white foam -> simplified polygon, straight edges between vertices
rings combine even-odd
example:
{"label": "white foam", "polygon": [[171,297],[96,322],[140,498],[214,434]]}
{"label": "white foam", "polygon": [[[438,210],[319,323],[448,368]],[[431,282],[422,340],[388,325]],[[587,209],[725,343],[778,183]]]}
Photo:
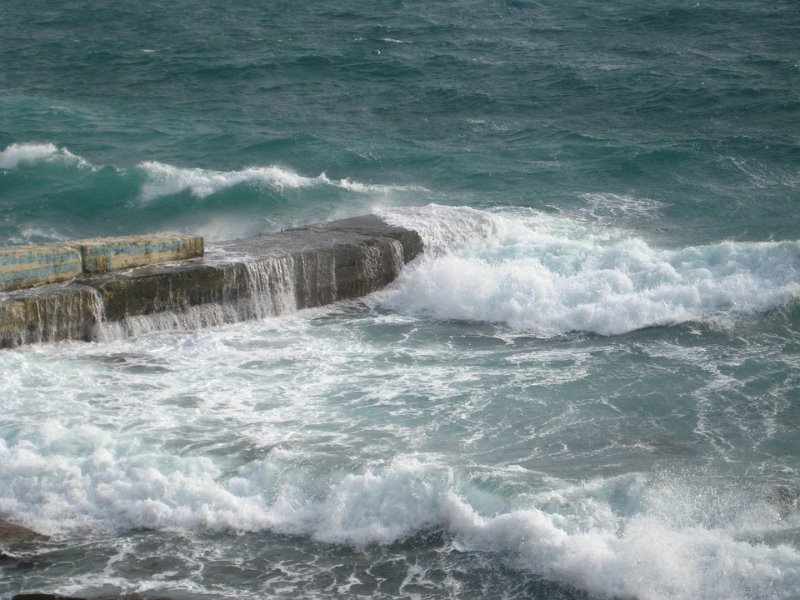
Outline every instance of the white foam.
{"label": "white foam", "polygon": [[427,245],[437,250],[408,267],[393,286],[381,296],[382,303],[396,310],[446,319],[497,322],[515,331],[546,337],[582,330],[610,336],[646,327],[754,313],[775,308],[800,298],[800,242],[729,242],[671,250],[655,248],[629,232],[600,227],[533,212],[499,214],[436,206],[386,213],[389,221],[419,231]]}
{"label": "white foam", "polygon": [[370,193],[387,194],[394,191],[416,189],[412,187],[364,184],[346,178],[338,180],[330,179],[324,172],[316,177],[308,177],[300,175],[289,169],[275,165],[248,167],[240,170],[224,171],[178,167],[155,161],[148,161],[137,165],[146,172],[147,180],[141,189],[140,198],[142,202],[150,202],[160,197],[179,193],[187,190],[196,198],[203,198],[231,187],[244,184],[270,187],[278,190],[293,189],[316,186],[330,186],[359,193]]}
{"label": "white foam", "polygon": [[[370,343],[362,318],[339,305],[341,320],[325,312],[176,335],[159,334],[104,344],[65,344],[4,352],[0,358],[0,515],[35,529],[72,540],[84,538],[84,529],[116,532],[131,529],[273,531],[331,544],[391,544],[432,528],[444,532],[443,557],[454,550],[487,554],[490,564],[512,565],[550,580],[570,584],[594,596],[651,599],[733,599],[790,598],[800,587],[799,519],[796,500],[781,507],[770,503],[768,486],[749,491],[722,477],[626,475],[577,483],[542,478],[523,451],[507,455],[515,464],[471,464],[482,460],[502,462],[494,450],[508,443],[535,444],[507,426],[517,409],[498,419],[488,410],[499,395],[485,394],[494,376],[510,376],[509,386],[558,385],[559,376],[573,381],[598,372],[590,363],[597,348],[556,347],[548,351],[534,343],[504,357],[514,370],[473,360],[491,349],[459,350],[444,341],[432,345],[403,341]],[[530,259],[531,247],[547,249],[540,262],[564,277],[580,273],[586,260],[611,248],[604,264],[639,272],[620,247],[659,261],[664,253],[625,232],[609,231],[525,211],[496,213],[437,207],[407,211],[441,250],[430,261],[482,261],[490,266]],[[719,278],[749,263],[791,278],[794,246],[757,245],[764,257],[745,244],[671,250],[673,271],[702,267]],[[426,329],[417,320],[393,313],[369,316],[376,323]],[[402,454],[410,448],[433,448],[443,454]],[[489,459],[472,440],[485,435]],[[469,422],[463,434],[446,426]],[[653,281],[670,279],[659,271]]]}
{"label": "white foam", "polygon": [[142,201],[148,202],[165,195],[175,194],[188,189],[194,197],[203,198],[221,190],[244,183],[248,183],[266,185],[280,189],[287,188],[295,188],[313,185],[314,180],[275,166],[246,168],[240,171],[219,171],[196,168],[181,168],[158,162],[143,162],[138,166],[146,172],[148,179],[142,189],[140,196]]}
{"label": "white foam", "polygon": [[330,185],[354,192],[365,193],[389,194],[393,192],[397,192],[412,191],[416,192],[423,191],[429,191],[422,186],[410,185],[367,184],[346,178],[338,179],[330,179],[324,172],[316,179],[325,184]]}
{"label": "white foam", "polygon": [[515,553],[518,563],[544,575],[600,596],[653,600],[687,598],[725,599],[786,598],[800,587],[800,554],[788,546],[768,547],[735,540],[727,531],[704,528],[699,525],[675,527],[656,516],[644,513],[628,518],[615,517],[609,507],[601,503],[593,526],[570,530],[574,524],[561,516],[536,509],[518,510],[492,517],[481,516],[458,496],[450,494],[444,501],[449,518],[449,526],[462,549]]}
{"label": "white foam", "polygon": [[83,167],[90,166],[88,162],[72,153],[65,148],[60,148],[51,143],[24,143],[20,144],[14,143],[6,147],[0,154],[0,169],[14,170],[21,165],[30,165],[42,162],[58,162],[77,165]]}
{"label": "white foam", "polygon": [[[52,418],[39,424],[37,434],[10,444],[0,440],[0,512],[25,516],[29,525],[54,534],[88,526],[270,531],[311,537],[322,542],[363,545],[392,543],[430,528],[441,528],[452,538],[456,550],[490,552],[511,560],[520,568],[599,596],[660,600],[691,598],[724,599],[786,598],[800,588],[800,551],[789,546],[754,543],[739,538],[738,511],[708,519],[723,496],[735,507],[743,504],[739,492],[630,475],[573,485],[552,481],[551,488],[528,497],[500,498],[473,487],[441,464],[440,456],[399,456],[391,462],[351,473],[317,472],[303,453],[279,450],[231,475],[207,456],[165,455],[133,435],[116,436],[93,424],[70,429]],[[749,499],[752,509],[742,517],[760,525],[759,534],[799,524],[783,522],[775,509],[754,497]],[[510,476],[525,477],[515,470]]]}
{"label": "white foam", "polygon": [[10,237],[9,242],[16,244],[20,244],[38,242],[56,242],[66,241],[71,238],[63,234],[54,228],[48,227],[24,226],[19,229],[19,235]]}

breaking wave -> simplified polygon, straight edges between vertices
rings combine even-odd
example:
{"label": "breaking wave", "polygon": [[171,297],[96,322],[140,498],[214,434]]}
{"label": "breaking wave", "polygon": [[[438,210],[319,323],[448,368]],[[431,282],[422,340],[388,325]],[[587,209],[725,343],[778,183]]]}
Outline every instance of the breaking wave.
{"label": "breaking wave", "polygon": [[65,148],[60,148],[51,143],[17,143],[8,145],[0,154],[0,169],[11,170],[24,166],[30,166],[42,162],[66,164],[81,167],[91,167],[90,163],[75,155]]}
{"label": "breaking wave", "polygon": [[404,271],[398,281],[381,297],[381,303],[396,310],[438,318],[498,323],[519,332],[547,338],[578,330],[610,336],[648,327],[751,314],[775,308],[800,299],[800,241],[767,242],[727,242],[674,249],[656,248],[635,234],[530,211],[497,213],[432,205],[421,208],[382,212],[391,223],[419,230],[430,252]]}
{"label": "breaking wave", "polygon": [[398,186],[365,184],[345,178],[337,180],[331,179],[324,173],[314,177],[302,176],[289,169],[277,166],[252,167],[231,171],[220,171],[195,168],[182,168],[158,162],[143,162],[138,165],[146,174],[146,181],[142,188],[140,197],[143,202],[150,202],[160,197],[188,191],[197,198],[204,198],[222,190],[243,184],[275,188],[280,190],[319,186],[331,186],[354,192],[386,194],[415,188]]}
{"label": "breaking wave", "polygon": [[[516,566],[603,597],[670,599],[698,597],[715,599],[784,598],[800,587],[800,556],[793,547],[748,542],[748,535],[766,535],[799,526],[797,515],[781,516],[781,507],[769,502],[765,489],[719,489],[676,479],[631,474],[574,484],[552,480],[547,489],[530,496],[505,498],[481,490],[449,468],[439,467],[422,457],[400,456],[387,465],[345,475],[315,473],[300,456],[274,449],[270,456],[227,475],[211,458],[166,456],[143,448],[136,450],[133,439],[122,442],[88,424],[73,432],[51,422],[40,427],[41,438],[9,445],[0,441],[0,481],[6,482],[0,510],[23,515],[38,528],[55,534],[89,526],[203,530],[269,531],[310,537],[322,542],[362,546],[393,543],[433,528],[443,530],[455,551],[489,552],[505,557]],[[96,448],[87,454],[80,453],[88,443]],[[524,478],[525,468],[512,475]]]}

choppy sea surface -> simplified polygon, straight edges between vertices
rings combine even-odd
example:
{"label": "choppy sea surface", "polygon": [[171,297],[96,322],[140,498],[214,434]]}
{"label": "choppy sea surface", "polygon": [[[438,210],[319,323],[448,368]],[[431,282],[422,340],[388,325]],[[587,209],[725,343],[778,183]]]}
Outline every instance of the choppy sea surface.
{"label": "choppy sea surface", "polygon": [[369,213],[420,232],[427,248],[390,287],[362,300],[215,328],[26,347],[0,353],[0,516],[52,536],[22,562],[0,562],[0,598],[31,590],[89,597],[268,598],[790,599],[800,597],[800,14],[796,1],[484,1],[422,2],[338,0],[326,3],[189,0],[154,2],[27,1],[0,4],[0,243],[17,244],[99,235],[185,231],[220,241],[306,223]]}

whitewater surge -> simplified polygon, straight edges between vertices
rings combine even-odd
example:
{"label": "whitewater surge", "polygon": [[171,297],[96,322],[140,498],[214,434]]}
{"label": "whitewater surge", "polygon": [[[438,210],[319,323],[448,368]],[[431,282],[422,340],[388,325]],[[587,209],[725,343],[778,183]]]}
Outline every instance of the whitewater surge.
{"label": "whitewater surge", "polygon": [[[727,383],[707,351],[692,353],[655,340],[644,348],[617,338],[584,347],[520,340],[510,344],[464,327],[462,342],[405,316],[345,305],[190,333],[157,333],[95,345],[58,344],[2,354],[4,435],[0,438],[0,514],[61,540],[114,540],[139,531],[204,541],[185,551],[188,572],[213,545],[233,539],[269,547],[263,536],[284,536],[309,552],[392,553],[419,539],[442,539],[433,548],[448,562],[470,555],[601,598],[637,598],[642,600],[791,598],[800,585],[800,555],[794,543],[800,524],[796,490],[770,482],[783,467],[774,444],[794,437],[790,406],[779,389],[768,389],[763,407],[748,397],[739,402],[735,382]],[[759,449],[761,477],[723,476],[692,462],[700,451],[703,463],[720,448],[728,448],[720,463],[739,465],[750,444]],[[656,367],[674,380],[669,392],[654,401],[618,398],[617,389],[639,388]],[[703,408],[694,425],[698,436],[687,440],[683,415]],[[762,410],[776,420],[769,429],[754,426],[751,410]],[[96,579],[67,579],[60,589],[78,592]],[[636,356],[636,368],[615,369],[620,356]],[[632,467],[660,461],[669,466],[642,473]],[[574,463],[573,477],[561,478],[549,473]],[[477,235],[492,235],[482,213]],[[747,346],[749,361],[763,356],[762,349]],[[627,414],[614,407],[629,402]],[[674,415],[665,422],[661,407]]]}
{"label": "whitewater surge", "polygon": [[0,560],[0,597],[39,592],[86,598],[282,599],[795,600],[800,596],[800,234],[797,119],[800,72],[796,48],[800,17],[795,2],[421,2],[409,7],[397,2],[228,2],[223,12],[206,2],[110,2],[4,2],[0,27],[0,238],[11,244],[179,230],[219,241],[371,213],[420,232],[427,248],[388,288],[362,299],[295,311],[289,269],[249,270],[239,282],[254,297],[275,291],[269,302],[226,303],[171,315],[128,317],[119,330],[99,328],[97,342],[33,345],[0,353],[0,517],[53,536],[29,549],[0,549],[24,560]]}
{"label": "whitewater surge", "polygon": [[381,212],[390,223],[419,231],[426,243],[426,256],[412,264],[382,298],[382,304],[402,312],[444,319],[497,323],[517,332],[547,338],[575,331],[616,335],[647,327],[671,325],[693,321],[724,320],[781,307],[800,299],[800,242],[728,242],[677,249],[658,249],[633,233],[533,211],[501,211],[490,213],[469,208],[451,208],[434,205],[417,209],[402,209]]}
{"label": "whitewater surge", "polygon": [[[265,531],[312,538],[324,543],[363,546],[392,544],[432,529],[444,531],[455,551],[489,553],[540,576],[566,582],[595,596],[662,600],[700,597],[710,599],[787,598],[800,587],[800,552],[787,545],[766,546],[749,542],[747,537],[800,528],[800,516],[780,517],[781,507],[767,501],[768,489],[720,489],[673,477],[659,479],[636,474],[591,480],[578,485],[548,480],[550,490],[508,498],[489,493],[465,474],[439,466],[436,456],[398,456],[388,464],[344,475],[325,475],[296,453],[278,450],[241,468],[230,470],[222,457],[168,455],[166,447],[147,447],[128,434],[119,439],[89,424],[71,430],[50,419],[39,426],[36,435],[10,445],[0,440],[0,479],[4,484],[0,510],[23,518],[27,524],[56,536],[99,527],[111,534],[122,528],[143,528],[253,532]],[[525,479],[525,469],[510,469],[509,478]]]}

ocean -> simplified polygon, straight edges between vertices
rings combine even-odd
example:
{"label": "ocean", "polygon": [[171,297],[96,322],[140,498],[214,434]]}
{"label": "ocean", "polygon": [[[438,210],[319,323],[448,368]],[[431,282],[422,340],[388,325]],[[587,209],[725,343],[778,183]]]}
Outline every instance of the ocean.
{"label": "ocean", "polygon": [[290,2],[7,0],[0,5],[0,244],[172,231],[202,234],[209,243],[367,213],[419,232],[427,248],[388,288],[356,301],[217,327],[24,347],[0,352],[0,516],[50,536],[21,561],[0,561],[0,599],[35,590],[91,598],[233,598],[778,599],[800,598],[800,11],[795,0],[664,0],[659,2],[508,0]]}

